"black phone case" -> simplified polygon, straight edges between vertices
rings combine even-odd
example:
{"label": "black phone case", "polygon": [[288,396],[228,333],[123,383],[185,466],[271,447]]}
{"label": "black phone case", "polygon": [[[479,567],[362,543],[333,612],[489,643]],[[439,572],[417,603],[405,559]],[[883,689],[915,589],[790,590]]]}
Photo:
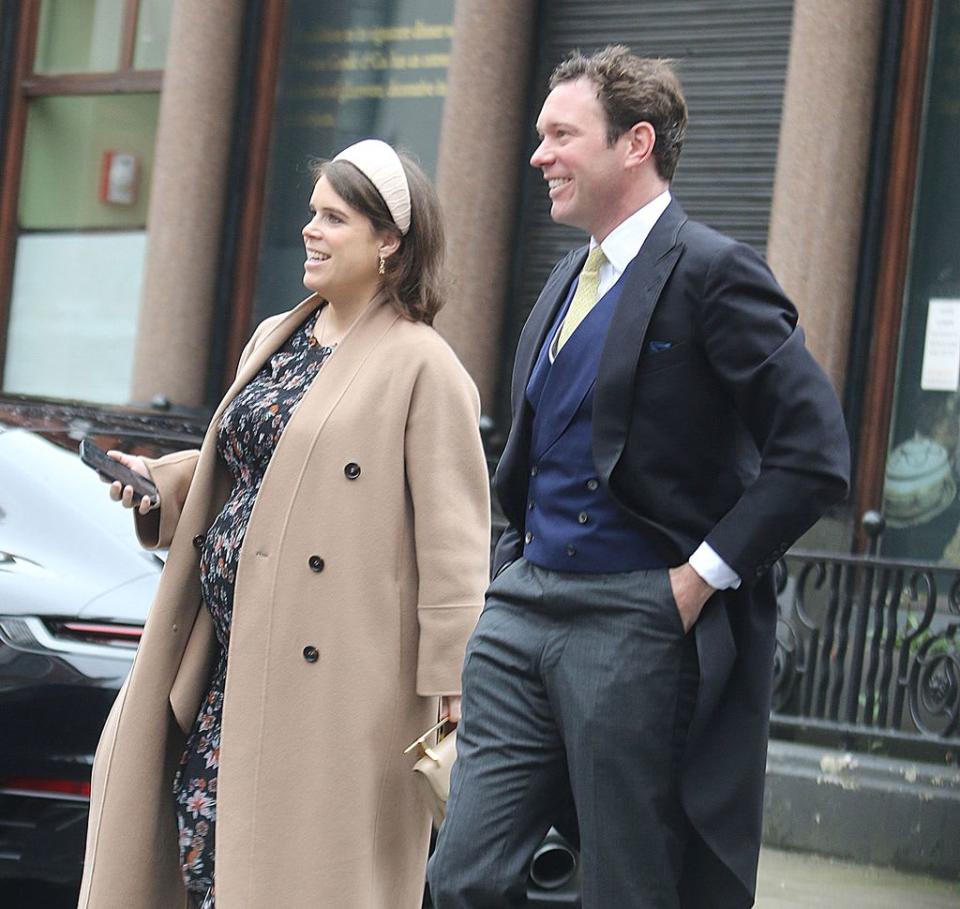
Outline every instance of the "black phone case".
{"label": "black phone case", "polygon": [[124,486],[131,486],[137,496],[149,496],[155,504],[158,499],[158,491],[154,483],[110,457],[101,449],[87,439],[82,439],[80,447],[80,457],[82,462],[110,481],[119,481]]}

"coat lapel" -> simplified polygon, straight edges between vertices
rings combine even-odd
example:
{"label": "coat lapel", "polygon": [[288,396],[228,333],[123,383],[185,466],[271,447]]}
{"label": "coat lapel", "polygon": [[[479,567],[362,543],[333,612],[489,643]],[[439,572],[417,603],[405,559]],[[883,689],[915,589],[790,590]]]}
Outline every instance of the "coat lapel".
{"label": "coat lapel", "polygon": [[[372,342],[380,337],[400,316],[383,296],[378,296],[370,303],[340,342],[334,355],[329,358],[306,393],[298,411],[311,398],[323,397],[327,406],[322,414],[324,421],[370,349]],[[222,399],[210,422],[211,427],[216,427],[226,408],[236,396],[256,375],[272,355],[280,349],[294,331],[321,302],[317,295],[312,295],[287,313],[258,343],[238,372],[234,381]],[[318,385],[322,391],[315,392]]]}
{"label": "coat lapel", "polygon": [[625,445],[632,408],[632,398],[637,364],[649,322],[665,285],[683,250],[677,234],[688,218],[677,201],[671,201],[624,274],[623,290],[610,323],[601,357],[594,402],[593,425],[593,448],[595,465],[603,481],[607,483]]}
{"label": "coat lapel", "polygon": [[218,424],[223,412],[236,395],[241,391],[260,370],[271,356],[279,350],[295,330],[307,317],[310,312],[319,306],[321,301],[318,295],[314,294],[304,300],[286,314],[258,343],[238,372],[232,384],[225,394],[211,420],[211,425]]}
{"label": "coat lapel", "polygon": [[235,379],[222,398],[210,420],[208,425],[192,485],[214,490],[214,494],[203,503],[204,513],[199,517],[203,524],[200,530],[205,531],[206,527],[222,506],[229,492],[229,476],[217,450],[217,437],[220,421],[225,410],[237,395],[259,371],[271,356],[280,349],[296,328],[321,301],[314,293],[285,314],[259,342],[239,369]]}
{"label": "coat lapel", "polygon": [[[302,411],[310,412],[317,432],[310,434],[311,440],[318,433],[373,345],[400,316],[381,295],[371,302],[341,341],[335,354],[328,359],[307,391],[291,421]],[[317,295],[311,295],[279,320],[258,343],[238,372],[235,379],[218,406],[209,424],[194,482],[213,482],[214,471],[223,464],[217,454],[216,437],[220,420],[226,408],[236,396],[256,375],[272,355],[280,349],[294,331],[321,302]],[[220,489],[222,496],[210,498],[208,522],[219,509],[229,488],[224,470],[220,484],[210,487]],[[284,448],[284,441],[290,434],[284,432],[276,449]]]}
{"label": "coat lapel", "polygon": [[[387,332],[401,316],[382,294],[373,300],[341,340],[334,353],[328,358],[307,390],[280,438],[271,463],[281,458],[289,462],[305,463],[317,437],[348,389],[354,378]],[[270,466],[263,480],[264,486],[269,480]],[[299,428],[291,432],[296,423]],[[304,422],[309,428],[304,432]]]}

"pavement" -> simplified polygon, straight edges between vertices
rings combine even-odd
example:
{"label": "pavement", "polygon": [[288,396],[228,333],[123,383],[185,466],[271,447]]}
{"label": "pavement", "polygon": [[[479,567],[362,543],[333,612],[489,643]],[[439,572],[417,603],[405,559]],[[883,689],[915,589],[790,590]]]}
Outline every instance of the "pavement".
{"label": "pavement", "polygon": [[[960,869],[956,869],[958,880],[949,882],[921,875],[907,874],[873,866],[860,865],[812,855],[764,848],[761,852],[756,909],[814,909],[819,906],[834,909],[960,909]],[[898,834],[890,831],[891,837]]]}
{"label": "pavement", "polygon": [[[810,855],[764,848],[761,854],[756,909],[894,909],[960,909],[960,880],[952,883],[920,875],[906,874],[882,868],[860,865]],[[0,906],[4,909],[75,909],[77,898],[76,888],[52,888],[21,884],[0,884]]]}

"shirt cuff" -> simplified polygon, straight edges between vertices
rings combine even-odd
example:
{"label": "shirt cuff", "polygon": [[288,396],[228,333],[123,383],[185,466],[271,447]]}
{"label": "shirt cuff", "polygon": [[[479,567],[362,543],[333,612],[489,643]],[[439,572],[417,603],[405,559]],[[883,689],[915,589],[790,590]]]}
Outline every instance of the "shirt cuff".
{"label": "shirt cuff", "polygon": [[740,588],[741,580],[739,576],[716,552],[710,545],[704,541],[689,558],[689,563],[701,578],[716,589]]}

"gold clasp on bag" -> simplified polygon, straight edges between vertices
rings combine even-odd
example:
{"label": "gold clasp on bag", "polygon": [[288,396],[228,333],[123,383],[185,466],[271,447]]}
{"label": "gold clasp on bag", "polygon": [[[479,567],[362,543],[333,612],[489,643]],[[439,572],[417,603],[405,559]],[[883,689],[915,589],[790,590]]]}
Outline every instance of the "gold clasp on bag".
{"label": "gold clasp on bag", "polygon": [[403,754],[407,754],[415,749],[419,749],[420,754],[431,759],[436,763],[440,764],[440,759],[430,746],[425,744],[426,740],[439,731],[449,722],[449,717],[442,717],[435,725],[430,728],[417,739],[404,749]]}

